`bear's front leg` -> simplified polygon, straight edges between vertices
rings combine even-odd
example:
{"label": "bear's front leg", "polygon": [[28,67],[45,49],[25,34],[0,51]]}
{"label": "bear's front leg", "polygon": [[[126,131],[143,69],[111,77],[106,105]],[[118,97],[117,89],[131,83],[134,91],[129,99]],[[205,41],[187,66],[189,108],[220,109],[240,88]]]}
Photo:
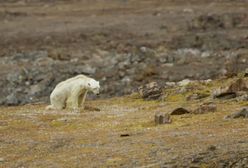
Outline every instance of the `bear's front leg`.
{"label": "bear's front leg", "polygon": [[79,107],[82,109],[86,108],[85,107],[85,101],[88,91],[89,90],[84,90],[80,96],[79,98],[79,102],[77,103],[79,103]]}
{"label": "bear's front leg", "polygon": [[73,88],[70,95],[67,100],[66,105],[66,106],[68,109],[72,109],[77,112],[79,112],[79,104],[78,102],[80,94],[80,87],[77,87]]}

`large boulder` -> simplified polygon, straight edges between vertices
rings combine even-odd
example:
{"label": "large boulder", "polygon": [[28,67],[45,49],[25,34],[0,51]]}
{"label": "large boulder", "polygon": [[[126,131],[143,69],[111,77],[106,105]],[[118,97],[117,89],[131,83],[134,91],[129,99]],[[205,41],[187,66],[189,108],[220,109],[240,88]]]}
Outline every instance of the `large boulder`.
{"label": "large boulder", "polygon": [[248,107],[244,108],[243,109],[239,111],[226,116],[225,115],[225,119],[229,119],[242,118],[248,118]]}
{"label": "large boulder", "polygon": [[216,89],[213,93],[213,97],[216,98],[223,99],[227,99],[234,98],[238,96],[242,96],[244,94],[248,92],[248,80],[246,79],[240,78],[238,79],[232,83],[227,87],[221,88]]}
{"label": "large boulder", "polygon": [[152,83],[149,83],[145,85],[138,88],[138,91],[141,97],[146,100],[157,100],[161,98],[162,94],[162,87],[157,84],[159,83],[155,82],[150,82]]}

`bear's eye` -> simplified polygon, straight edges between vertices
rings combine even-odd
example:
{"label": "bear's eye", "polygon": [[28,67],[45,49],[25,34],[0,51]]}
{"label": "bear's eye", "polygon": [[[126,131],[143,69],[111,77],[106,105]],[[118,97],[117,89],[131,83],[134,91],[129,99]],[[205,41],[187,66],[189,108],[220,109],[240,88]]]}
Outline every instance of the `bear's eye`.
{"label": "bear's eye", "polygon": [[89,86],[91,86],[89,82],[88,85]]}

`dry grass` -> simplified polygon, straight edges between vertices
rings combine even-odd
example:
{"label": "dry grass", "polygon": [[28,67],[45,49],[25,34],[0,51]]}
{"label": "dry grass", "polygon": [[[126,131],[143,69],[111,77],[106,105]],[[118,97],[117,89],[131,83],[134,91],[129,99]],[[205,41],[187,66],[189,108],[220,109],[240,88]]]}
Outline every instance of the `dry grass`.
{"label": "dry grass", "polygon": [[[89,107],[97,107],[101,111],[83,111],[79,114],[68,111],[45,111],[45,105],[30,105],[15,107],[2,107],[0,111],[1,115],[0,139],[1,143],[1,156],[4,161],[0,163],[4,167],[114,167],[137,167],[141,166],[150,167],[155,167],[160,166],[171,160],[176,165],[180,165],[184,162],[184,158],[207,150],[210,145],[215,145],[219,154],[224,154],[230,151],[241,151],[248,147],[247,139],[248,135],[247,120],[243,119],[231,120],[223,120],[224,116],[238,110],[243,105],[231,101],[227,102],[217,102],[218,112],[199,115],[188,114],[180,116],[172,116],[173,123],[167,125],[155,126],[153,121],[155,112],[169,112],[174,108],[182,106],[191,109],[196,108],[200,102],[188,102],[181,99],[182,95],[179,95],[180,99],[169,102],[147,101],[131,97],[133,96],[86,102]],[[122,134],[130,135],[122,137]],[[200,163],[204,166],[206,163]]]}

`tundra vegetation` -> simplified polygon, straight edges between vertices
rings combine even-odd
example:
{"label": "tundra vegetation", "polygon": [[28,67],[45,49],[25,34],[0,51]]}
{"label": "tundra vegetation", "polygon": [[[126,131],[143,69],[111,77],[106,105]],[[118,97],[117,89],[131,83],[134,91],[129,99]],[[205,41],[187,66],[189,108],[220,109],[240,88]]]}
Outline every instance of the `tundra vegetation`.
{"label": "tundra vegetation", "polygon": [[[49,167],[53,168],[72,167],[248,167],[248,121],[247,117],[248,95],[248,74],[245,70],[248,66],[248,3],[244,0],[212,0],[184,0],[110,0],[106,1],[86,0],[65,1],[51,0],[47,1],[37,0],[0,0],[0,135],[0,167]],[[85,109],[78,113],[74,113],[70,110],[44,110],[49,102],[49,96],[56,84],[80,73],[100,81],[102,90],[99,97],[90,95],[85,104]]]}

